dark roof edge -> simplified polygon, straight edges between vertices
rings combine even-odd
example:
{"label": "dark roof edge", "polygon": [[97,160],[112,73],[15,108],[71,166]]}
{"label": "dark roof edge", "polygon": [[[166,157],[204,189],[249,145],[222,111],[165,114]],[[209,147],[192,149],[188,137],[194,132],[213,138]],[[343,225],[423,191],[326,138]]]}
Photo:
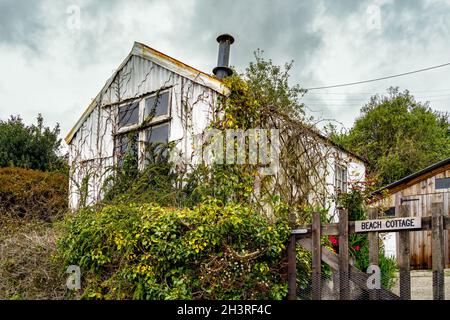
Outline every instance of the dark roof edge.
{"label": "dark roof edge", "polygon": [[385,186],[377,190],[372,193],[373,196],[380,194],[383,191],[392,189],[402,184],[407,182],[420,176],[436,169],[440,167],[445,165],[450,164],[450,157],[443,160],[433,164],[427,167],[412,174],[392,183]]}

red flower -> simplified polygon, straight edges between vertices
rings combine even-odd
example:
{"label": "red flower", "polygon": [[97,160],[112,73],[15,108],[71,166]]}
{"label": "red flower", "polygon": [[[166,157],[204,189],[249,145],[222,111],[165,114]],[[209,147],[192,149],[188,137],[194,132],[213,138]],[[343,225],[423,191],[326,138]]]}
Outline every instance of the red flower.
{"label": "red flower", "polygon": [[330,236],[329,239],[331,243],[333,246],[337,246],[338,245],[338,241],[335,236]]}
{"label": "red flower", "polygon": [[353,250],[354,248],[357,252],[358,251],[360,250],[360,246],[358,245],[354,246],[353,245]]}

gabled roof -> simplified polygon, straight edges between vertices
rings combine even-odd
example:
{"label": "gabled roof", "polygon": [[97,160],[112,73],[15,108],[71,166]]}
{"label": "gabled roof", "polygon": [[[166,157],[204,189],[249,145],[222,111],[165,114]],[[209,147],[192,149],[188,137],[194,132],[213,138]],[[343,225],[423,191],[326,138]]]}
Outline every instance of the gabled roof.
{"label": "gabled roof", "polygon": [[376,196],[381,194],[385,189],[391,194],[395,193],[413,185],[419,182],[434,176],[447,170],[450,170],[450,158],[448,158],[433,164],[423,169],[405,177],[386,186],[380,189],[373,192],[371,196]]}
{"label": "gabled roof", "polygon": [[120,70],[124,67],[133,56],[137,56],[151,61],[156,64],[173,72],[189,79],[192,81],[209,88],[221,94],[228,95],[229,90],[219,79],[206,73],[192,67],[182,62],[139,42],[135,42],[131,51],[119,67],[108,80],[102,89],[83,113],[74,126],[67,135],[65,139],[66,143],[69,144],[86,119],[95,108],[97,103],[102,95],[105,93],[112,83]]}

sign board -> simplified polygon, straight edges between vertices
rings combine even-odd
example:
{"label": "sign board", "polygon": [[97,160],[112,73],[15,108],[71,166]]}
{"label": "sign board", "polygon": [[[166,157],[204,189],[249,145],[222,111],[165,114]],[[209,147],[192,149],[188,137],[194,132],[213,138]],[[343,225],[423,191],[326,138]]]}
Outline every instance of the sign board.
{"label": "sign board", "polygon": [[385,231],[392,232],[400,230],[417,229],[421,229],[421,217],[403,217],[405,218],[383,219],[373,220],[355,221],[355,232],[362,232]]}
{"label": "sign board", "polygon": [[293,235],[297,235],[304,234],[308,233],[308,230],[306,229],[295,229],[293,230],[292,230],[291,234]]}

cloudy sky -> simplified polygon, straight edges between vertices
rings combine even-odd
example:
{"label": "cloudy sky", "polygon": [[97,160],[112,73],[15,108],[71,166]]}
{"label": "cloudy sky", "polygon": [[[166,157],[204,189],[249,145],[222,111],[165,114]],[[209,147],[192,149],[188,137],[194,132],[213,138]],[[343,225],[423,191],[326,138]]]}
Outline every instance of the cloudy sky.
{"label": "cloudy sky", "polygon": [[[450,1],[423,0],[311,1],[287,0],[283,1],[239,0],[216,1],[200,0],[167,1],[153,0],[121,1],[117,0],[0,0],[0,120],[19,113],[28,123],[33,121],[38,113],[42,113],[49,126],[59,122],[64,136],[131,49],[134,41],[139,41],[206,72],[210,72],[217,62],[217,34],[231,33],[237,39],[232,48],[231,64],[242,71],[253,57],[253,51],[259,48],[265,51],[265,56],[278,64],[293,60],[292,82],[307,88],[365,80],[411,71],[450,62]],[[408,89],[421,101],[429,101],[433,110],[450,111],[450,66],[439,69],[384,81],[346,87],[311,91],[304,99],[310,114],[322,119],[334,119],[349,128],[359,114],[359,110],[372,94],[384,92],[390,85]]]}

